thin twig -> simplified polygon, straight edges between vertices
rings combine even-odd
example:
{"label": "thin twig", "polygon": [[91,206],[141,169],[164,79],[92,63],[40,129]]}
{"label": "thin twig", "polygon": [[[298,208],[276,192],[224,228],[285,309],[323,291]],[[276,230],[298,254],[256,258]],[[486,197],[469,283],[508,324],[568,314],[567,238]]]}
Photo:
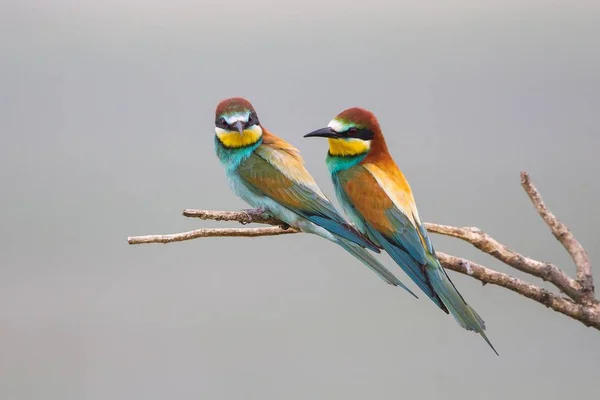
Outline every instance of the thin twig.
{"label": "thin twig", "polygon": [[249,237],[272,236],[286,234],[290,234],[300,232],[293,228],[285,229],[278,227],[267,227],[263,228],[226,228],[222,229],[214,228],[205,228],[176,234],[158,235],[151,235],[128,237],[128,243],[131,244],[167,243],[178,242],[205,237]]}
{"label": "thin twig", "polygon": [[260,213],[255,210],[237,211],[216,211],[192,209],[185,209],[181,214],[186,217],[197,218],[204,220],[225,221],[232,221],[239,222],[243,224],[255,223],[266,224],[276,226],[287,227],[287,224],[265,213]]}
{"label": "thin twig", "polygon": [[576,266],[577,272],[577,280],[582,287],[582,291],[585,298],[592,299],[594,296],[594,291],[593,278],[591,268],[591,263],[587,253],[571,232],[546,206],[540,194],[531,181],[530,176],[525,172],[521,172],[521,184],[541,217],[549,227],[555,237],[563,246],[571,256]]}

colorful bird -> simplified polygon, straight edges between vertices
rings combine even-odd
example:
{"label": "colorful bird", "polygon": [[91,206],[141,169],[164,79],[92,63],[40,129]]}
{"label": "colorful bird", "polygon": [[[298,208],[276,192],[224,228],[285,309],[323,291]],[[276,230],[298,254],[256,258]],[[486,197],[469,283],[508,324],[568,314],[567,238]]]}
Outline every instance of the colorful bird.
{"label": "colorful bird", "polygon": [[342,208],[361,233],[386,251],[393,259],[434,303],[446,313],[450,313],[463,328],[479,333],[498,355],[485,333],[485,322],[464,300],[441,265],[418,213],[411,189],[406,179],[390,155],[378,121],[372,113],[362,108],[350,108],[337,115],[325,128],[309,133],[305,137],[328,137],[329,149],[326,161]]}
{"label": "colorful bird", "polygon": [[305,167],[304,162],[297,149],[268,131],[262,126],[254,109],[250,102],[243,98],[231,98],[221,101],[216,108],[215,137],[214,143],[216,154],[224,166],[231,188],[238,196],[257,209],[261,213],[265,212],[304,232],[316,234],[338,244],[370,268],[389,284],[402,287],[415,296],[401,281],[375,259],[365,248],[378,253],[381,250],[343,219],[320,189]]}

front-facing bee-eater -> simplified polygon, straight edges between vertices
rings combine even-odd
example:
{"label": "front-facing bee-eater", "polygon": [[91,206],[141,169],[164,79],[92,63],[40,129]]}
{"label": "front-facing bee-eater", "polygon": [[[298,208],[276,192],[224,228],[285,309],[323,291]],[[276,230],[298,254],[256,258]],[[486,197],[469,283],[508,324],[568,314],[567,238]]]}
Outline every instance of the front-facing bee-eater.
{"label": "front-facing bee-eater", "polygon": [[350,108],[337,115],[326,127],[305,135],[305,137],[328,137],[329,149],[326,161],[329,168],[340,204],[356,227],[374,243],[382,247],[432,301],[446,313],[450,312],[463,328],[479,333],[498,355],[485,333],[485,323],[472,307],[468,305],[458,291],[441,265],[418,213],[410,186],[388,151],[379,123],[372,113],[361,108]]}
{"label": "front-facing bee-eater", "polygon": [[380,249],[344,220],[319,188],[305,167],[304,162],[297,149],[264,128],[250,102],[242,98],[231,98],[221,101],[216,109],[215,136],[214,142],[216,154],[224,166],[232,190],[241,198],[252,206],[277,218],[289,225],[305,232],[316,234],[338,244],[370,268],[389,284],[402,287],[415,296],[401,281],[376,260],[365,248],[379,253]]}

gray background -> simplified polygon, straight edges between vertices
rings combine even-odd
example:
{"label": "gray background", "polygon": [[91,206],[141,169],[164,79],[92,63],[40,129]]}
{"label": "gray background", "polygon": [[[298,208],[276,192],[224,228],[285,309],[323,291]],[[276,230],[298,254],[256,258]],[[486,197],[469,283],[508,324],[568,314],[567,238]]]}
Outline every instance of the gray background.
{"label": "gray background", "polygon": [[[573,265],[534,211],[519,183],[519,170],[528,170],[551,208],[572,228],[594,261],[600,259],[598,235],[600,188],[597,159],[600,94],[600,7],[597,2],[491,1],[418,2],[378,1],[219,2],[165,1],[27,1],[0,5],[0,185],[0,399],[345,399],[448,398],[453,399],[560,398],[597,393],[600,352],[600,333],[508,291],[451,273],[455,283],[488,323],[489,336],[501,354],[497,358],[479,337],[461,329],[422,295],[420,301],[386,285],[344,251],[319,238],[305,235],[252,239],[205,239],[170,245],[128,246],[127,235],[176,232],[214,224],[184,219],[179,212],[188,207],[231,210],[247,207],[230,192],[212,147],[215,103],[228,96],[246,96],[253,102],[265,126],[299,147],[321,188],[334,197],[324,163],[326,141],[302,139],[304,133],[323,126],[338,112],[355,104],[373,110],[380,119],[395,158],[412,183],[423,219],[440,223],[478,226],[526,255],[555,262],[573,275]],[[433,236],[437,248],[504,271],[508,269],[458,240]],[[383,261],[406,280],[405,275],[386,257]]]}

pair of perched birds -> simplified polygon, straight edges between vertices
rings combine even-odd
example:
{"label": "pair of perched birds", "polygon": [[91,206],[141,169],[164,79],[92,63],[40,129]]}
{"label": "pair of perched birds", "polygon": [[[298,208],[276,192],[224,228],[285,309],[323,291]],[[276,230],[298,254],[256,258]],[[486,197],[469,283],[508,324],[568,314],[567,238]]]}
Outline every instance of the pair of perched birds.
{"label": "pair of perched birds", "polygon": [[461,327],[480,334],[494,351],[498,354],[486,335],[484,321],[464,300],[441,265],[418,213],[410,186],[390,155],[377,119],[371,112],[361,108],[349,108],[338,115],[325,127],[304,136],[328,138],[329,150],[326,160],[340,204],[354,225],[349,224],[336,210],[306,169],[302,158],[296,148],[270,132],[260,123],[256,112],[250,102],[243,98],[230,98],[219,103],[216,110],[215,133],[215,151],[224,166],[233,191],[240,197],[260,212],[265,212],[302,231],[318,235],[341,246],[371,269],[388,284],[402,287],[417,298],[400,280],[370,254],[368,250],[379,253],[382,248],[439,308],[453,316]]}

